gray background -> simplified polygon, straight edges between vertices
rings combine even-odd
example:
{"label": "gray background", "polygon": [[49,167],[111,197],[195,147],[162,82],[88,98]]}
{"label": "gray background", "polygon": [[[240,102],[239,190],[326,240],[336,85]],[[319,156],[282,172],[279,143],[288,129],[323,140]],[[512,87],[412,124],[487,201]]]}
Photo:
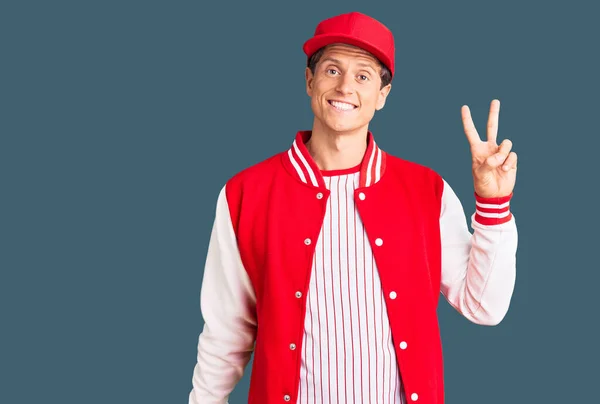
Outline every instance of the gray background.
{"label": "gray background", "polygon": [[[453,186],[469,216],[474,208],[469,149],[460,118],[460,106],[467,103],[483,137],[491,99],[502,101],[498,139],[511,138],[520,160],[512,207],[520,232],[516,289],[507,318],[497,327],[476,326],[463,318],[441,298],[439,311],[445,355],[447,404],[593,402],[597,372],[598,196],[598,10],[579,2],[454,0],[422,2],[287,2],[113,1],[2,2],[0,8],[1,260],[0,403],[187,403],[202,320],[198,306],[202,274],[218,191],[232,174],[289,147],[297,130],[311,128],[312,115],[304,88],[304,56],[300,48],[322,18],[354,10],[370,14],[392,28],[397,40],[397,73],[387,105],[370,125],[384,151],[433,167]],[[246,402],[250,368],[233,393],[231,403]]]}

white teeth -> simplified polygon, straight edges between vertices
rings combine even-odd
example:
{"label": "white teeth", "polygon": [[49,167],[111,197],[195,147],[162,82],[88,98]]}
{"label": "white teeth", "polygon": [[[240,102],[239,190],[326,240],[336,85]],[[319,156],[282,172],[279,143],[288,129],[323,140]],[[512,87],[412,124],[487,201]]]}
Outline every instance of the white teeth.
{"label": "white teeth", "polygon": [[337,101],[332,101],[334,100],[330,101],[331,104],[338,109],[345,110],[345,111],[354,109],[354,105]]}

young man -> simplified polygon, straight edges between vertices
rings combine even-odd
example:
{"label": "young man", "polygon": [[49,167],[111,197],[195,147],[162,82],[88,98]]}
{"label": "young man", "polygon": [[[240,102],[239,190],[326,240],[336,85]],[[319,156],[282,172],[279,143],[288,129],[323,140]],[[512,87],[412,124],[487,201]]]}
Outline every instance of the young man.
{"label": "young man", "polygon": [[368,126],[376,110],[383,108],[394,73],[394,40],[391,32],[379,22],[361,13],[347,13],[322,21],[303,48],[307,55],[306,88],[314,115],[312,131],[299,131],[290,149],[248,168],[229,179],[219,194],[201,291],[201,309],[206,324],[199,338],[197,359],[189,401],[194,404],[225,403],[254,351],[248,403],[413,403],[440,404],[444,402],[442,351],[436,311],[439,294],[470,321],[485,325],[498,325],[508,310],[514,286],[517,230],[509,205],[516,178],[516,157],[508,140],[496,145],[499,101],[492,101],[486,142],[480,140],[465,105],[461,114],[473,157],[474,196],[477,208],[471,219],[474,235],[469,232],[461,203],[446,181],[430,168],[389,155],[378,147]]}

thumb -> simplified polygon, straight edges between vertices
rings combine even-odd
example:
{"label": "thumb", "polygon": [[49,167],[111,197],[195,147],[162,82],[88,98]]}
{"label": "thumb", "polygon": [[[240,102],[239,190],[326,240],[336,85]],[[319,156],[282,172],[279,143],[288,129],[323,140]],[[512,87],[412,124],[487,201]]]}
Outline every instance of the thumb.
{"label": "thumb", "polygon": [[490,156],[486,159],[485,164],[489,168],[494,169],[502,165],[506,159],[507,157],[505,154],[501,153],[497,153]]}

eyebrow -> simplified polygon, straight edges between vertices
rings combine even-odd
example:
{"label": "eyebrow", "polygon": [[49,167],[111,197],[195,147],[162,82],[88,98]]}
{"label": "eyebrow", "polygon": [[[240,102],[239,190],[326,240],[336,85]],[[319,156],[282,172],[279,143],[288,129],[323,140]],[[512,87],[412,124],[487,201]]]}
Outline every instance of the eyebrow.
{"label": "eyebrow", "polygon": [[[357,65],[363,67],[369,68],[375,72],[376,74],[377,72],[377,70],[371,64],[364,62],[358,62]],[[341,65],[343,63],[339,60],[331,57],[325,57],[322,61],[322,62],[329,61],[334,63],[335,64]]]}

